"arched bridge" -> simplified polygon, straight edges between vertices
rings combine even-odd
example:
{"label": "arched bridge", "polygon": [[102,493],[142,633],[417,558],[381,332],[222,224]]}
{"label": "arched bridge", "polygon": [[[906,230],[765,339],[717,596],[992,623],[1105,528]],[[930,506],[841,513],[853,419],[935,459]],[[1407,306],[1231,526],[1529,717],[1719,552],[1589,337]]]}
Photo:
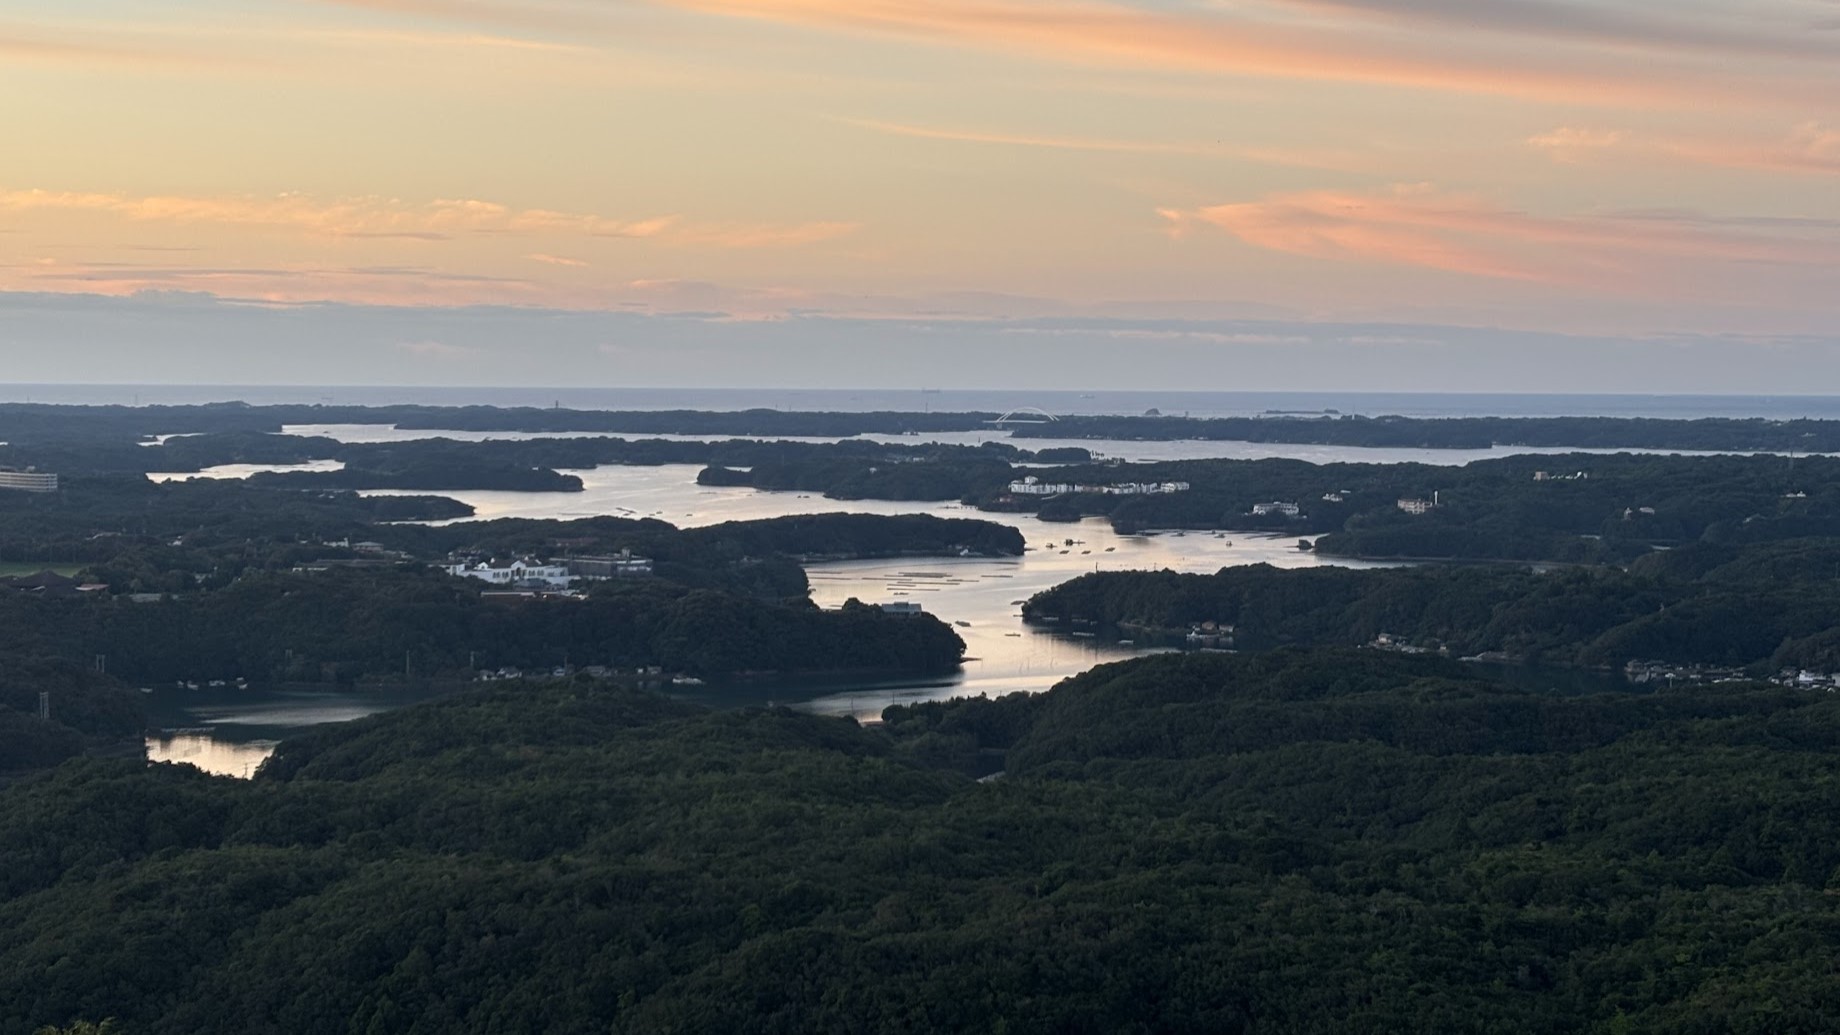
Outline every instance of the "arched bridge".
{"label": "arched bridge", "polygon": [[1044,424],[1058,421],[1058,417],[1038,408],[1032,407],[1023,407],[1006,412],[988,423],[994,425],[1019,424]]}

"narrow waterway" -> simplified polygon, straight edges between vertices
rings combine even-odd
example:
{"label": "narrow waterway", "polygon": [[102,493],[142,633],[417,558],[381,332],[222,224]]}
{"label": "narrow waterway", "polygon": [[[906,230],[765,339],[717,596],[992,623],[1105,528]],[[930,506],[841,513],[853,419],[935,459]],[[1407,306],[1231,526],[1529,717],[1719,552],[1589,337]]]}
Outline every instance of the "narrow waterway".
{"label": "narrow waterway", "polygon": [[[1121,537],[1101,518],[1072,524],[1044,523],[1030,516],[985,514],[955,503],[918,504],[881,501],[836,501],[809,494],[698,486],[696,464],[660,467],[607,467],[581,472],[587,491],[576,493],[455,492],[447,494],[475,506],[478,520],[499,517],[574,518],[608,514],[656,518],[684,527],[787,515],[847,511],[885,514],[924,513],[998,521],[1022,530],[1029,547],[1022,557],[831,562],[808,566],[814,602],[832,608],[851,598],[873,603],[911,600],[954,627],[967,644],[968,661],[959,673],[937,679],[831,683],[806,679],[698,689],[694,695],[715,703],[775,700],[822,712],[872,718],[890,703],[969,695],[1045,690],[1064,677],[1138,652],[1136,647],[1027,628],[1020,621],[1019,601],[1085,572],[1145,569],[1210,572],[1229,565],[1259,563],[1298,568],[1327,562],[1295,548],[1295,538],[1192,531]],[[409,703],[382,695],[277,693],[257,687],[223,696],[176,688],[154,688],[149,697],[161,727],[186,732],[149,738],[149,756],[240,776],[265,757],[275,740],[307,726],[345,720]]]}

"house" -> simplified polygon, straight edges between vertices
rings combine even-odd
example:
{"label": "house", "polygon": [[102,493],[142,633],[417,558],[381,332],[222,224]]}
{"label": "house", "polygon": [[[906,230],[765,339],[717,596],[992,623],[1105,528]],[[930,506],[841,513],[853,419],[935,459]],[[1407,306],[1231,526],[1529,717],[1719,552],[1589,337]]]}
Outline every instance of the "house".
{"label": "house", "polygon": [[1439,506],[1434,494],[1434,499],[1428,500],[1421,498],[1401,498],[1397,500],[1396,505],[1399,510],[1411,515],[1424,515]]}
{"label": "house", "polygon": [[1300,515],[1300,507],[1298,503],[1285,501],[1274,501],[1270,502],[1256,503],[1252,506],[1251,513],[1255,516],[1281,515],[1287,517],[1296,517]]}
{"label": "house", "polygon": [[881,611],[887,615],[903,617],[913,617],[926,613],[919,603],[911,601],[897,601],[878,605]]}

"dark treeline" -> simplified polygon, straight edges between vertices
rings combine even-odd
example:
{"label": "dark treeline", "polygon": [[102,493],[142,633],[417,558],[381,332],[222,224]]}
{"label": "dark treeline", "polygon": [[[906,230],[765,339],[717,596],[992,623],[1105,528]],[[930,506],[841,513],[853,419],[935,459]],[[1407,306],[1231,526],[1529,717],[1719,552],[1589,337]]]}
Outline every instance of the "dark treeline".
{"label": "dark treeline", "polygon": [[[716,714],[633,692],[582,684],[484,691],[316,732],[285,744],[253,782],[208,778],[188,768],[82,760],[0,791],[0,1029],[115,1017],[129,1035],[476,1031],[748,1033],[969,1031],[1036,1032],[1644,1032],[1785,1035],[1831,1031],[1840,1006],[1836,988],[1840,806],[1830,787],[1840,736],[1840,699],[1769,689],[1559,699],[1474,680],[1456,665],[1345,651],[1254,656],[1165,656],[1099,668],[1044,695],[891,709],[884,729],[779,711]],[[1005,750],[1008,776],[981,784],[959,770],[965,758]]]}
{"label": "dark treeline", "polygon": [[[578,483],[555,470],[606,463],[710,462],[699,478],[706,484],[749,485],[847,498],[964,500],[992,510],[1032,511],[1049,520],[1103,515],[1123,532],[1172,528],[1215,528],[1269,531],[1314,538],[1317,550],[1346,556],[1623,562],[1660,547],[1702,542],[1740,543],[1840,534],[1840,459],[1827,457],[1614,455],[1578,454],[1503,457],[1458,467],[1417,464],[1314,464],[1292,460],[1203,460],[1121,465],[1076,463],[1045,469],[1019,465],[1025,457],[1006,445],[901,447],[862,442],[831,444],[752,442],[687,443],[606,439],[555,439],[538,441],[463,443],[445,440],[340,446],[347,471],[257,475],[249,489],[302,489],[332,493],[358,485],[424,488],[481,484],[566,488]],[[1010,495],[1010,481],[1032,473],[1070,483],[1187,482],[1189,491],[1151,495]],[[1299,514],[1252,514],[1253,507],[1268,502],[1294,503]],[[1428,514],[1408,514],[1396,506],[1402,498],[1438,502]],[[109,490],[144,503],[148,492],[111,481]],[[0,509],[53,508],[56,504],[0,500]],[[70,491],[97,496],[89,478],[69,478]],[[422,509],[441,505],[371,502],[362,506]],[[192,446],[191,461],[203,460],[208,446]]]}
{"label": "dark treeline", "polygon": [[292,566],[319,558],[354,558],[352,551],[326,547],[327,542],[369,540],[414,556],[435,559],[454,551],[504,555],[613,552],[624,547],[678,561],[709,560],[711,547],[727,551],[720,564],[775,555],[878,556],[973,553],[993,555],[1021,553],[1021,536],[1012,529],[989,522],[941,519],[925,515],[877,516],[835,514],[729,524],[681,533],[665,522],[608,517],[568,521],[493,521],[430,527],[410,522],[466,517],[473,512],[466,504],[436,496],[360,496],[350,491],[290,489],[230,479],[197,479],[159,484],[135,476],[67,479],[58,493],[0,492],[0,564],[90,565],[194,573]]}
{"label": "dark treeline", "polygon": [[526,408],[417,406],[261,405],[230,402],[204,405],[94,406],[0,402],[0,440],[16,442],[62,442],[145,439],[162,435],[225,432],[279,432],[287,425],[372,424],[427,430],[649,434],[784,435],[821,437],[975,430],[985,429],[995,413],[879,412],[875,413],[801,412],[761,409],[738,411],[614,411]]}
{"label": "dark treeline", "polygon": [[1321,568],[1283,571],[1264,565],[1225,568],[1213,576],[1159,572],[1091,573],[1034,596],[1023,608],[1030,621],[1117,627],[1127,635],[1179,636],[1202,622],[1234,627],[1231,643],[1250,650],[1289,645],[1362,645],[1386,634],[1405,644],[1465,655],[1500,653],[1525,661],[1618,667],[1632,660],[1744,667],[1763,673],[1788,667],[1840,671],[1840,638],[1832,617],[1840,611],[1840,540],[1795,541],[1741,550],[1699,547],[1649,556],[1627,570],[1570,568],[1543,573],[1500,567]]}
{"label": "dark treeline", "polygon": [[872,606],[824,612],[803,601],[775,604],[721,590],[693,589],[652,579],[604,584],[582,599],[481,597],[481,584],[408,568],[250,574],[219,590],[140,603],[87,596],[52,599],[0,594],[0,617],[15,650],[44,657],[107,659],[108,672],[135,683],[238,678],[265,681],[341,682],[466,677],[475,668],[548,668],[567,665],[650,666],[699,675],[832,671],[939,672],[957,667],[964,645],[947,625],[929,616],[888,617]]}
{"label": "dark treeline", "polygon": [[762,488],[801,488],[790,475],[776,479],[764,472],[799,472],[814,487],[842,498],[871,496],[902,481],[887,477],[853,487],[850,482],[877,468],[892,474],[905,467],[939,469],[937,492],[909,498],[944,499],[961,496],[967,469],[996,473],[988,484],[1001,486],[1008,478],[1009,464],[1091,462],[1089,451],[1064,447],[1032,453],[998,441],[972,446],[847,441],[835,443],[742,440],[682,441],[596,437],[471,442],[437,438],[381,443],[341,443],[329,438],[241,432],[178,436],[158,445],[81,442],[22,443],[0,447],[0,463],[56,471],[65,476],[193,472],[225,464],[289,465],[337,459],[343,470],[267,472],[250,479],[258,485],[308,489],[356,489],[580,491],[579,477],[561,472],[610,465],[700,464],[753,469],[759,477],[738,470],[727,484],[755,484]]}
{"label": "dark treeline", "polygon": [[[308,405],[94,406],[0,403],[0,440],[34,442],[146,438],[160,435],[217,432],[279,432],[285,425],[380,424],[425,430],[632,434],[846,437],[863,434],[895,434],[985,430],[996,413],[725,411],[606,411],[536,408]],[[1377,447],[1486,448],[1495,445],[1577,448],[1806,452],[1840,452],[1840,421],[1748,418],[1498,417],[1429,418],[1348,415],[1315,417],[1279,416],[1204,418],[1161,416],[1067,416],[1048,423],[1007,426],[1016,438],[1078,438],[1144,440],[1216,440]]]}
{"label": "dark treeline", "polygon": [[[12,773],[50,766],[92,750],[141,755],[140,737],[145,726],[138,695],[120,682],[95,671],[93,665],[37,654],[9,632],[6,648],[0,651],[0,784]],[[49,717],[40,719],[40,694],[48,695]]]}
{"label": "dark treeline", "polygon": [[293,563],[323,552],[316,545],[292,546],[345,538],[364,539],[393,527],[389,522],[449,519],[470,516],[473,508],[453,500],[434,496],[368,497],[341,491],[306,492],[249,485],[243,481],[202,479],[157,485],[140,476],[67,479],[57,493],[46,494],[0,491],[0,563],[80,564],[107,561],[129,553],[152,553],[163,556],[175,540],[186,548],[245,554],[281,547],[280,563]]}
{"label": "dark treeline", "polygon": [[[1249,528],[1321,536],[1314,545],[1323,552],[1352,556],[1604,562],[1629,560],[1655,548],[1702,541],[1739,543],[1840,533],[1840,459],[1573,454],[1554,456],[1517,456],[1456,466],[1313,464],[1287,460],[1203,461],[1132,466],[1133,478],[1190,481],[1192,491],[1159,496],[1064,498],[1050,503],[1107,515],[1121,528],[1196,527]],[[1249,515],[1256,502],[1296,502],[1299,517]],[[1437,508],[1418,516],[1398,509],[1399,499],[1436,500]],[[1056,473],[1056,478],[1102,477],[1106,469],[1068,468]],[[1539,471],[1567,477],[1536,481]]]}
{"label": "dark treeline", "polygon": [[[1315,538],[1315,549],[1344,556],[1623,562],[1662,547],[1695,543],[1741,543],[1840,534],[1840,459],[1825,457],[1560,454],[1513,456],[1458,465],[1315,463],[1294,460],[1199,460],[1133,464],[1071,464],[1041,471],[981,457],[893,465],[817,453],[805,462],[764,466],[751,471],[705,470],[705,484],[748,484],[848,496],[901,499],[958,498],[993,511],[1031,511],[1049,521],[1104,516],[1121,532],[1188,528],[1266,531]],[[1078,493],[1053,496],[1010,494],[1009,482],[1032,473],[1050,481],[1092,486],[1133,483],[1187,482],[1188,491],[1137,495]],[[1428,514],[1408,514],[1397,506],[1403,498],[1437,502]],[[1257,504],[1295,503],[1299,514],[1253,514]]]}
{"label": "dark treeline", "polygon": [[1499,445],[1581,449],[1642,449],[1804,453],[1840,451],[1840,422],[1810,419],[1718,418],[1684,419],[1604,417],[1486,417],[1430,418],[1348,415],[1311,417],[1283,416],[1200,418],[1160,416],[1070,416],[1048,423],[1013,426],[1014,438],[1077,438],[1151,441],[1207,440],[1373,447],[1484,449]]}

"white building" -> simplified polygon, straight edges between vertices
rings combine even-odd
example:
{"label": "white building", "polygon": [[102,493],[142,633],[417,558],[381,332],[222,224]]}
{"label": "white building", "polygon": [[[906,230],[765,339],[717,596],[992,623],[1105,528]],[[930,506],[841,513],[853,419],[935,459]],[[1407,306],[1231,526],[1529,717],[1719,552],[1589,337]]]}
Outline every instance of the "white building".
{"label": "white building", "polygon": [[483,562],[476,565],[457,564],[445,567],[450,575],[478,579],[497,586],[519,586],[537,584],[555,588],[567,588],[571,578],[567,567],[559,565],[542,565],[526,560],[515,562],[507,567],[495,568]]}
{"label": "white building", "polygon": [[1070,494],[1136,495],[1162,494],[1188,491],[1191,483],[1183,482],[1136,483],[1120,483],[1108,485],[1090,485],[1042,482],[1036,476],[1029,476],[1021,480],[1010,482],[1009,490],[1012,495],[1041,495],[1045,496]]}
{"label": "white building", "polygon": [[58,477],[55,473],[41,472],[29,468],[23,471],[6,469],[0,469],[0,489],[11,489],[32,492],[48,493],[58,491]]}
{"label": "white building", "polygon": [[624,549],[620,554],[611,556],[574,556],[560,559],[560,563],[572,577],[594,580],[640,577],[652,574],[654,569],[653,561],[649,558],[633,555],[629,549]]}
{"label": "white building", "polygon": [[1399,510],[1411,515],[1423,515],[1436,508],[1438,504],[1435,499],[1429,500],[1421,498],[1400,498],[1396,504]]}
{"label": "white building", "polygon": [[1294,502],[1280,501],[1274,501],[1254,504],[1251,511],[1254,516],[1282,515],[1288,517],[1296,517],[1300,515],[1300,505]]}

